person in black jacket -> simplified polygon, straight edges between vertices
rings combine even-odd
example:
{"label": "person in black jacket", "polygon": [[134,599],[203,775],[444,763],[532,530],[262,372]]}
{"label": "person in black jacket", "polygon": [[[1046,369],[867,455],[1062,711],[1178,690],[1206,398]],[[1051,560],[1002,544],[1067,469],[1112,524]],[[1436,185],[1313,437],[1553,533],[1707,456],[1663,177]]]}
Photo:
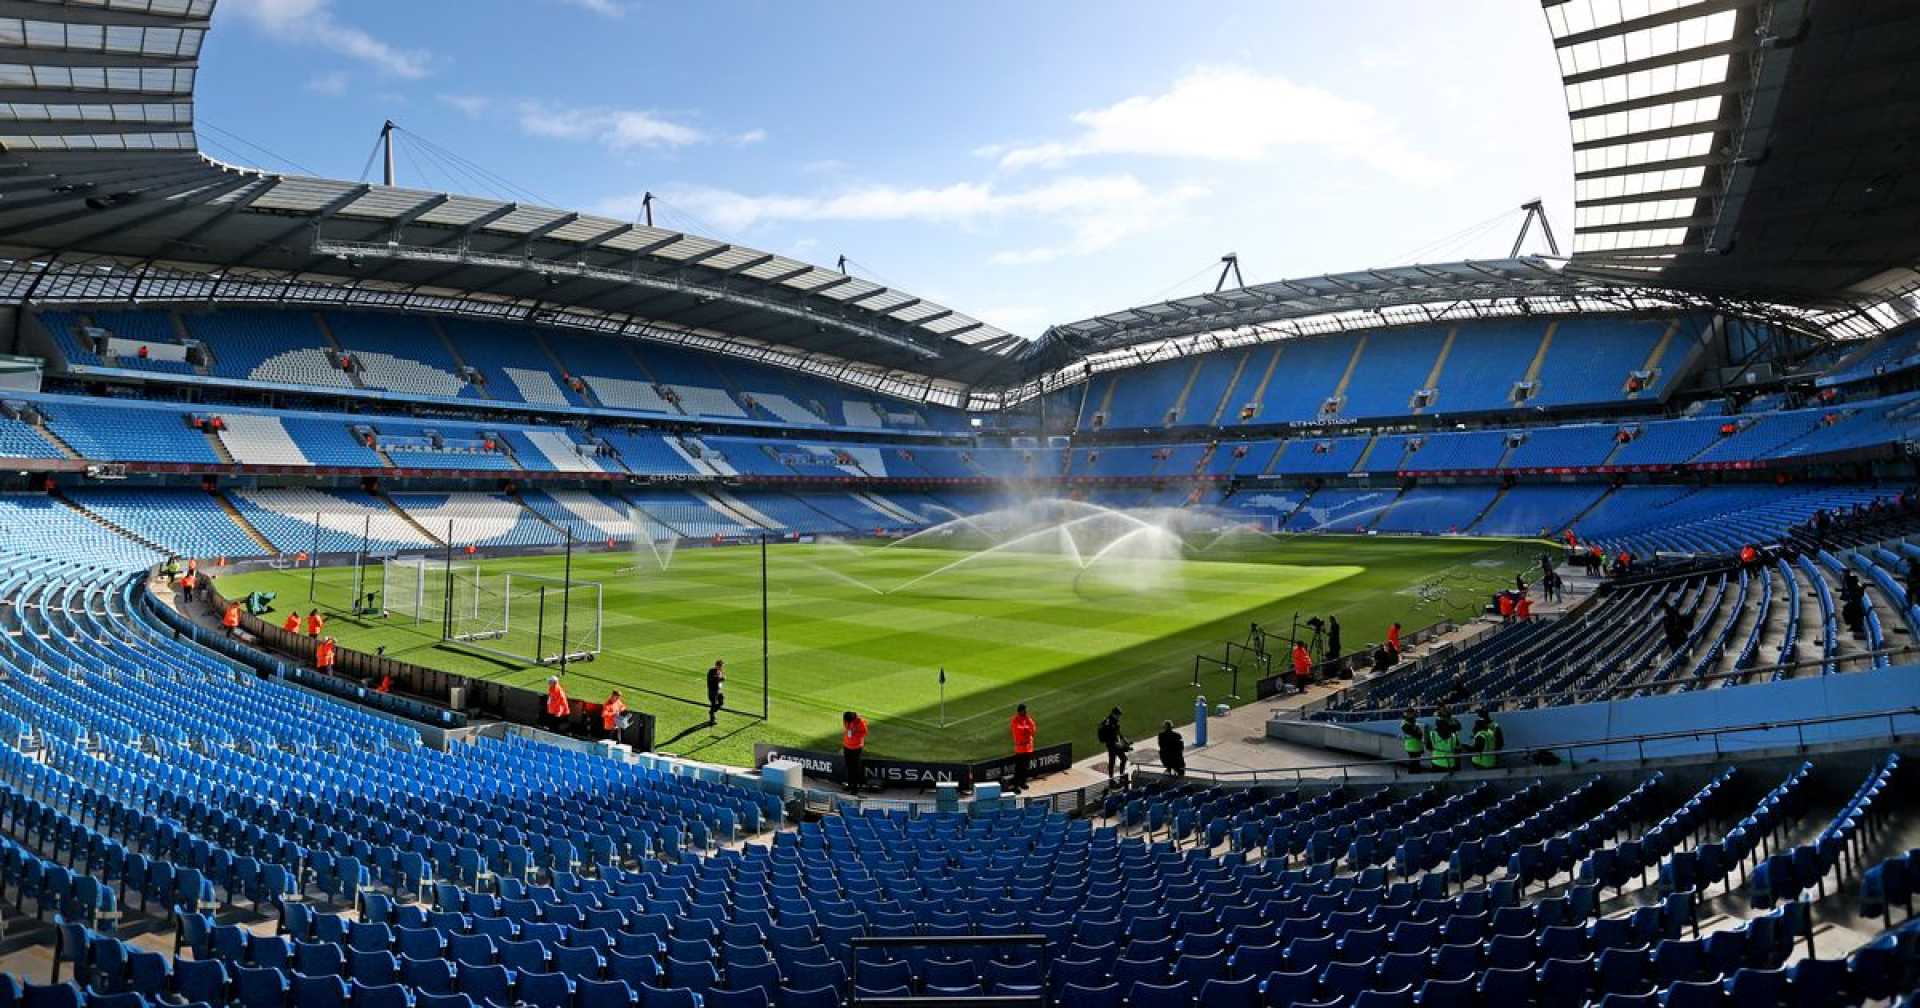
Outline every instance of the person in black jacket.
{"label": "person in black jacket", "polygon": [[1124,776],[1128,759],[1127,754],[1132,746],[1121,729],[1120,720],[1123,711],[1116,705],[1105,719],[1101,721],[1097,730],[1097,737],[1105,748],[1107,756],[1107,771],[1110,782],[1114,777],[1117,769]]}
{"label": "person in black jacket", "polygon": [[1161,764],[1169,774],[1177,778],[1183,778],[1186,771],[1186,765],[1184,757],[1184,739],[1169,719],[1163,722],[1162,731],[1156,736]]}

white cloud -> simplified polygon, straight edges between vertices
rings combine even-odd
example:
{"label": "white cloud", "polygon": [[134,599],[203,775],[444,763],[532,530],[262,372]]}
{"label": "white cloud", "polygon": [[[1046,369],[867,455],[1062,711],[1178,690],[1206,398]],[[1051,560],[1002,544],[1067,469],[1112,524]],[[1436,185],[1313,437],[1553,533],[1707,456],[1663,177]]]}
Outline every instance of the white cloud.
{"label": "white cloud", "polygon": [[481,96],[461,94],[441,94],[436,97],[438,101],[453,108],[471,118],[477,118],[485,113],[492,105],[491,99]]}
{"label": "white cloud", "polygon": [[565,5],[574,7],[603,16],[616,18],[624,16],[626,10],[624,5],[614,0],[559,0]]}
{"label": "white cloud", "polygon": [[[1131,174],[1091,176],[1065,176],[1026,188],[1004,189],[989,183],[959,183],[938,187],[860,186],[825,195],[772,194],[753,195],[704,186],[669,187],[660,196],[723,233],[741,232],[760,225],[794,222],[911,222],[958,225],[1015,219],[1029,223],[1042,219],[1055,222],[1065,237],[1056,243],[1000,252],[991,261],[1004,265],[1028,264],[1095,252],[1179,220],[1182,208],[1208,191],[1193,183],[1155,191]],[[603,200],[596,209],[625,219],[640,213],[642,193]]]}
{"label": "white cloud", "polygon": [[315,45],[370,65],[384,73],[401,78],[416,79],[427,76],[432,56],[425,50],[404,48],[376,37],[365,30],[336,20],[332,13],[330,0],[227,0],[218,7],[222,13],[237,12],[268,34],[282,41]]}
{"label": "white cloud", "polygon": [[527,100],[519,105],[519,123],[523,131],[535,136],[574,140],[591,140],[615,150],[638,148],[673,148],[704,142],[710,138],[703,131],[668,120],[651,111],[597,107],[568,108]]}
{"label": "white cloud", "polygon": [[1128,239],[1155,232],[1182,222],[1186,205],[1208,194],[1207,188],[1187,183],[1153,194],[1150,201],[1143,192],[1141,198],[1120,200],[1074,217],[1067,240],[1063,242],[995,252],[988,260],[997,265],[1029,265],[1089,254],[1109,249]]}
{"label": "white cloud", "polygon": [[733,139],[734,143],[740,145],[750,145],[760,143],[767,139],[767,130],[756,128],[737,134]]}
{"label": "white cloud", "polygon": [[1093,155],[1128,155],[1239,162],[1263,161],[1287,147],[1314,148],[1367,163],[1400,179],[1431,179],[1445,174],[1446,166],[1411,149],[1394,123],[1372,106],[1282,78],[1240,68],[1200,68],[1179,79],[1163,94],[1133,97],[1073,116],[1082,131],[1075,137],[1022,145],[991,145],[976,149],[975,154],[995,158],[1005,168],[1051,165]]}
{"label": "white cloud", "polygon": [[[949,223],[1018,213],[1045,216],[1090,212],[1117,203],[1147,199],[1148,187],[1130,175],[1063,177],[1041,185],[1015,190],[1001,190],[984,183],[957,183],[941,187],[902,188],[883,184],[852,188],[830,195],[750,195],[709,187],[687,187],[669,192],[670,199],[726,230],[742,230],[763,223],[790,221],[915,221]],[[610,200],[604,205],[611,211],[638,204],[638,196]]]}
{"label": "white cloud", "polygon": [[315,94],[329,96],[336,96],[346,93],[350,79],[346,73],[337,71],[316,76],[309,80],[305,90]]}

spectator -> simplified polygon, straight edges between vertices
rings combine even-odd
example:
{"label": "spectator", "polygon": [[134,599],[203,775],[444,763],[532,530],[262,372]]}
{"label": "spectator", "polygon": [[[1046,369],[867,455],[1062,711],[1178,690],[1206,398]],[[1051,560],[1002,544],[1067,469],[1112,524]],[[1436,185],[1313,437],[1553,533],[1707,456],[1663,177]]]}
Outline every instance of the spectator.
{"label": "spectator", "polygon": [[281,627],[284,632],[297,635],[300,627],[301,619],[300,613],[296,610],[289,613],[283,622]]}
{"label": "spectator", "polygon": [[1665,600],[1661,603],[1662,609],[1662,625],[1666,644],[1669,651],[1677,653],[1685,648],[1692,626],[1692,620],[1677,608],[1671,600]]}
{"label": "spectator", "polygon": [[1920,559],[1908,558],[1903,577],[1903,588],[1908,606],[1920,605]]}
{"label": "spectator", "polygon": [[1029,713],[1027,705],[1023,703],[1018,705],[1015,713],[1010,720],[1009,727],[1014,752],[1013,777],[1012,785],[1015,792],[1024,790],[1028,781],[1037,733],[1037,724]]}
{"label": "spectator", "polygon": [[843,711],[843,761],[846,791],[850,794],[858,796],[864,783],[863,754],[868,731],[868,723],[853,710]]}
{"label": "spectator", "polygon": [[1520,622],[1527,622],[1531,620],[1532,612],[1532,602],[1531,597],[1523,593],[1519,597],[1515,607],[1515,619]]}
{"label": "spectator", "polygon": [[1498,614],[1503,622],[1510,622],[1514,614],[1514,600],[1511,592],[1502,592],[1497,594],[1495,601]]}
{"label": "spectator", "polygon": [[1186,767],[1184,756],[1184,739],[1176,729],[1172,721],[1163,721],[1163,728],[1156,737],[1160,761],[1168,774],[1176,778],[1184,778]]}
{"label": "spectator", "polygon": [[1404,764],[1409,773],[1419,773],[1422,769],[1422,758],[1425,751],[1426,732],[1418,723],[1416,710],[1409,709],[1404,712],[1400,728],[1402,745],[1407,758]]}
{"label": "spectator", "polygon": [[601,715],[603,735],[610,740],[617,739],[624,726],[628,709],[620,690],[614,689],[609,695],[602,707]]}
{"label": "spectator", "polygon": [[311,638],[318,638],[325,626],[325,619],[320,610],[316,608],[307,615],[306,624],[307,635]]}
{"label": "spectator", "polygon": [[1371,671],[1374,676],[1379,676],[1391,670],[1396,661],[1393,651],[1387,645],[1383,644],[1374,649],[1371,656]]}
{"label": "spectator", "polygon": [[1462,675],[1456,674],[1452,679],[1446,694],[1446,701],[1451,704],[1464,704],[1469,697],[1469,692]]}
{"label": "spectator", "polygon": [[724,684],[725,680],[724,661],[718,658],[706,673],[706,684],[709,712],[708,725],[717,723],[717,715],[724,706]]}
{"label": "spectator", "polygon": [[1110,782],[1115,778],[1116,768],[1123,777],[1127,769],[1128,755],[1131,744],[1125,736],[1120,723],[1122,712],[1121,707],[1115,706],[1097,728],[1097,737],[1106,749],[1107,759],[1107,774]]}
{"label": "spectator", "polygon": [[570,702],[558,676],[549,676],[548,687],[544,710],[545,727],[556,732],[564,731],[566,720],[572,715]]}
{"label": "spectator", "polygon": [[1844,571],[1840,593],[1842,602],[1841,611],[1843,623],[1856,639],[1866,638],[1864,586],[1852,570]]}

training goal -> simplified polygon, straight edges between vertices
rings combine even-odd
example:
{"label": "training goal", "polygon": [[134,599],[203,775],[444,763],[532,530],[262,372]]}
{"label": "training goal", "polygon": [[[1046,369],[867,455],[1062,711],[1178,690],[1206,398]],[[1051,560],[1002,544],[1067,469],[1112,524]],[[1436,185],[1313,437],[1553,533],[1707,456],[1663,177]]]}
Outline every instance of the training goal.
{"label": "training goal", "polygon": [[561,578],[523,572],[509,571],[476,577],[465,590],[457,582],[453,600],[455,611],[447,637],[477,649],[526,664],[541,664],[591,660],[602,651],[602,586],[599,582],[567,581]]}
{"label": "training goal", "polygon": [[[451,622],[476,620],[479,615],[478,567],[472,562],[448,561],[427,556],[394,556],[383,561],[381,603],[388,617],[445,627]],[[449,607],[450,598],[456,604]]]}

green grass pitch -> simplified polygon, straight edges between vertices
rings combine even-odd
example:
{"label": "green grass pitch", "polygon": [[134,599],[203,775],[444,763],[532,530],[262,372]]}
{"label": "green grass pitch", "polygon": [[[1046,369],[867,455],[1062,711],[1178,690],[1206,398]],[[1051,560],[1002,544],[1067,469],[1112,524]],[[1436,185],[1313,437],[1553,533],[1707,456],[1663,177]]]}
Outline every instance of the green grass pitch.
{"label": "green grass pitch", "polygon": [[[595,662],[574,664],[566,675],[570,695],[597,702],[618,685],[634,707],[656,715],[662,750],[727,763],[750,764],[754,742],[836,749],[840,711],[858,708],[871,722],[870,752],[877,757],[975,760],[1008,750],[1007,721],[1015,704],[1027,701],[1040,724],[1042,744],[1071,740],[1078,758],[1095,752],[1094,727],[1109,707],[1120,705],[1133,738],[1148,740],[1163,719],[1191,722],[1195,690],[1189,687],[1196,652],[1220,656],[1224,640],[1243,640],[1251,621],[1283,634],[1294,616],[1338,614],[1348,650],[1379,641],[1393,619],[1412,629],[1475,610],[1488,594],[1537,561],[1541,545],[1508,540],[1241,535],[1150,570],[1122,562],[1083,569],[1060,557],[1004,552],[990,554],[875,543],[782,543],[769,546],[770,720],[723,712],[716,726],[705,726],[703,673],[716,657],[728,662],[728,706],[757,712],[761,706],[760,557],[753,547],[684,548],[662,570],[651,552],[576,553],[573,578],[604,584],[604,651]],[[438,625],[339,614],[351,592],[351,569],[321,569],[318,598],[331,615],[328,628],[346,646],[469,675],[540,689],[549,670],[514,665],[438,637]],[[309,608],[308,571],[237,572],[220,580],[230,598],[257,589],[278,591],[278,611]],[[481,558],[483,578],[508,570],[559,577],[561,557]],[[1202,684],[1210,700],[1226,692],[1225,675],[1213,673]],[[943,727],[937,670],[947,671]],[[1243,672],[1243,702],[1252,702],[1252,674]],[[368,587],[381,583],[374,565]]]}

